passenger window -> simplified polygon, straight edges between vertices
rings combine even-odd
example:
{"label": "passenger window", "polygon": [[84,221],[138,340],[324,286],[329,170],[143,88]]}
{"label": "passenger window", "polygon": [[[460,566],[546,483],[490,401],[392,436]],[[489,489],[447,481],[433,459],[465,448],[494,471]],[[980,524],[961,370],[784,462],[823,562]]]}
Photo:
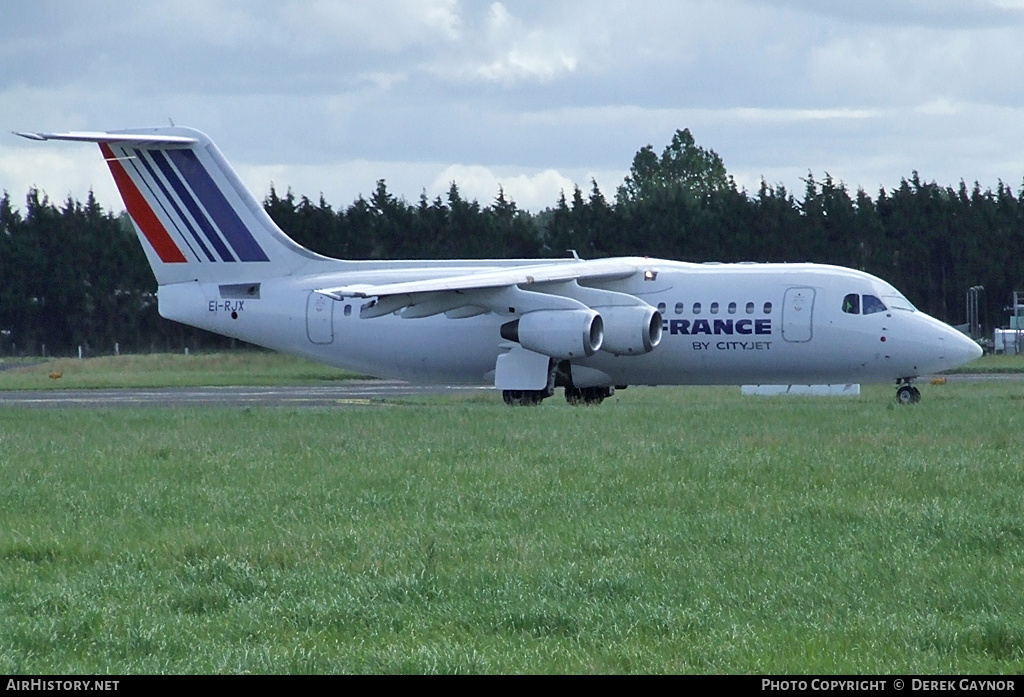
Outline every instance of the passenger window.
{"label": "passenger window", "polygon": [[854,293],[846,295],[843,300],[842,309],[844,313],[853,314],[860,314],[860,308],[859,295]]}
{"label": "passenger window", "polygon": [[765,302],[763,308],[763,313],[766,314],[770,314],[772,311],[772,303],[770,302]]}
{"label": "passenger window", "polygon": [[657,309],[660,313],[664,314],[666,310],[666,303],[662,302],[657,305]]}
{"label": "passenger window", "polygon": [[682,314],[684,311],[684,303],[680,302],[675,305],[675,313],[678,314]]}
{"label": "passenger window", "polygon": [[887,311],[887,308],[881,300],[875,296],[871,295],[863,295],[863,313],[864,315]]}
{"label": "passenger window", "polygon": [[737,311],[737,304],[734,302],[730,302],[728,306],[728,313],[731,314],[735,314]]}
{"label": "passenger window", "polygon": [[700,314],[702,308],[701,303],[698,302],[693,304],[693,313],[696,314]]}
{"label": "passenger window", "polygon": [[746,305],[745,310],[747,314],[753,314],[754,312],[755,306],[753,302],[748,302]]}
{"label": "passenger window", "polygon": [[713,302],[710,306],[710,312],[713,314],[717,314],[719,310],[719,303],[717,302]]}
{"label": "passenger window", "polygon": [[344,316],[350,316],[352,311],[352,309],[351,305],[346,304],[344,307]]}

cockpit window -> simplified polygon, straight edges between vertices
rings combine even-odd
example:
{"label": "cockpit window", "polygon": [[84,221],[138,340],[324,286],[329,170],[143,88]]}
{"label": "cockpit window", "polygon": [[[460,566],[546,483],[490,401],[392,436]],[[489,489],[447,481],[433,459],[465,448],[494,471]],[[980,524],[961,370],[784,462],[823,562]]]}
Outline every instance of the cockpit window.
{"label": "cockpit window", "polygon": [[878,298],[872,295],[863,295],[863,314],[867,315],[880,312],[884,312],[888,309],[884,303]]}
{"label": "cockpit window", "polygon": [[842,308],[843,312],[851,314],[860,314],[860,299],[858,294],[852,293],[846,295],[843,301]]}
{"label": "cockpit window", "polygon": [[890,309],[893,309],[913,312],[917,311],[911,302],[901,295],[884,295],[884,301]]}

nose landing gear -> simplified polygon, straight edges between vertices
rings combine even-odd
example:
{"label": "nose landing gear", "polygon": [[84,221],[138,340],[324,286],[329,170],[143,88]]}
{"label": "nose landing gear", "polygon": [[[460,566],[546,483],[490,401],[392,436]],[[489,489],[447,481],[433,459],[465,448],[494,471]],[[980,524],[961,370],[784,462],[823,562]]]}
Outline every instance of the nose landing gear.
{"label": "nose landing gear", "polygon": [[901,405],[917,404],[921,399],[921,394],[919,390],[911,384],[911,378],[903,378],[898,380],[896,384],[905,383],[897,389],[896,396],[897,402]]}

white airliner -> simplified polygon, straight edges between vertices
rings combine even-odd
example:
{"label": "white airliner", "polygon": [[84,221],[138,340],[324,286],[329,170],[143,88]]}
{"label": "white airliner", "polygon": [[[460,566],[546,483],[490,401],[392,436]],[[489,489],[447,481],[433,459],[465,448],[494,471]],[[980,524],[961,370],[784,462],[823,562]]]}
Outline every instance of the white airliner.
{"label": "white airliner", "polygon": [[623,385],[654,385],[895,382],[900,404],[921,399],[913,379],[964,364],[982,355],[978,345],[954,328],[919,311],[889,283],[857,270],[818,264],[696,264],[641,257],[544,260],[353,261],[327,258],[301,247],[278,228],[205,134],[192,129],[174,127],[106,132],[18,133],[30,139],[98,142],[158,281],[159,312],[163,317],[262,346],[368,374],[423,383],[495,385],[509,404],[536,404],[562,386],[569,403],[599,403]]}

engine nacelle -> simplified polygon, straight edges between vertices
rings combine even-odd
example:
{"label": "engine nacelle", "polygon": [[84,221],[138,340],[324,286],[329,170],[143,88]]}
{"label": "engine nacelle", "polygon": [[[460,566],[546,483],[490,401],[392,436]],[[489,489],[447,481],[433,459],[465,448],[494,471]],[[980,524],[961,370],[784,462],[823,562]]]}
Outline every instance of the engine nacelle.
{"label": "engine nacelle", "polygon": [[526,313],[518,320],[504,324],[501,328],[501,336],[507,340],[519,342],[526,349],[558,359],[577,359],[592,355],[601,349],[604,335],[604,323],[601,315],[592,310],[539,310]]}
{"label": "engine nacelle", "polygon": [[600,308],[600,313],[604,322],[604,339],[601,349],[619,356],[639,355],[649,352],[660,343],[663,328],[661,313],[651,306],[613,306]]}

